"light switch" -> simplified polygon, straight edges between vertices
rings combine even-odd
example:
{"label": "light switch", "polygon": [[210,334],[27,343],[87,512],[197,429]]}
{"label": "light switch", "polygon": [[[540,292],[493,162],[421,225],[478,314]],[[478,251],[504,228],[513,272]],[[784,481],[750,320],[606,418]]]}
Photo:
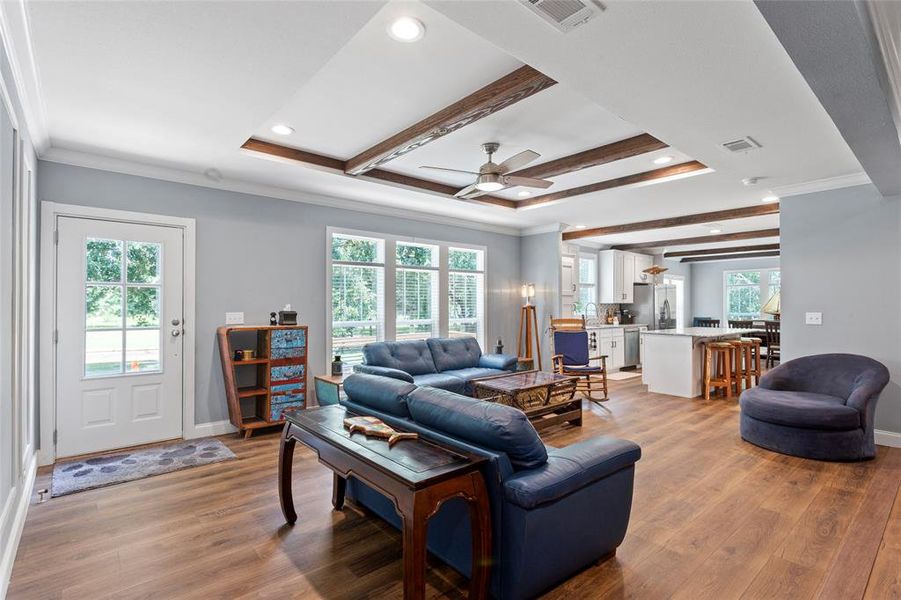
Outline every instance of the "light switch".
{"label": "light switch", "polygon": [[805,312],[805,325],[822,325],[822,312]]}
{"label": "light switch", "polygon": [[244,312],[225,312],[225,323],[228,325],[239,325],[244,323]]}

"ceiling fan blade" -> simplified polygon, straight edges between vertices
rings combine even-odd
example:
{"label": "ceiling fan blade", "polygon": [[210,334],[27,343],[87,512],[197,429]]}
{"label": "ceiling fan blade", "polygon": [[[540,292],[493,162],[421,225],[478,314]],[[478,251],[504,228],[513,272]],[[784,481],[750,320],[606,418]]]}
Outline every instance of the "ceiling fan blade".
{"label": "ceiling fan blade", "polygon": [[478,192],[478,190],[475,183],[471,185],[466,187],[458,191],[454,196],[458,198],[468,197],[474,192]]}
{"label": "ceiling fan blade", "polygon": [[515,176],[504,176],[504,182],[509,186],[521,186],[546,189],[554,183],[548,180],[527,177]]}
{"label": "ceiling fan blade", "polygon": [[443,171],[450,172],[462,173],[474,175],[478,175],[480,172],[476,172],[463,170],[448,168],[432,166],[420,166],[419,169],[427,169]]}
{"label": "ceiling fan blade", "polygon": [[503,174],[519,169],[524,166],[540,157],[540,154],[531,150],[526,150],[510,157],[499,165],[498,173]]}

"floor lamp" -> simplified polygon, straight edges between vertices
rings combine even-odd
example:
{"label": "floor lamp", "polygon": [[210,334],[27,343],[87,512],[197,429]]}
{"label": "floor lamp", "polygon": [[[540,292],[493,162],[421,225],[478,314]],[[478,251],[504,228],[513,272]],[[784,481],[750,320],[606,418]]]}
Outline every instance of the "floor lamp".
{"label": "floor lamp", "polygon": [[[530,300],[535,294],[535,288],[534,284],[524,284],[522,287],[522,297],[525,298],[525,304],[521,306],[521,311],[519,333],[517,343],[517,352],[520,359],[532,360],[537,358],[538,370],[542,369],[538,332],[537,316],[536,307],[531,304]],[[533,340],[535,356],[533,357]]]}

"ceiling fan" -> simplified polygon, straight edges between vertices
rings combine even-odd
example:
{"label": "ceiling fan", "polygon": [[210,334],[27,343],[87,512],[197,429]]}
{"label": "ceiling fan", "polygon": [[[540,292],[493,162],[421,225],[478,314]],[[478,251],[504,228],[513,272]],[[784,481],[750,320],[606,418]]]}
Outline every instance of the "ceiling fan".
{"label": "ceiling fan", "polygon": [[482,149],[488,156],[488,161],[480,167],[478,172],[431,166],[423,166],[419,168],[471,174],[477,176],[476,181],[472,184],[458,191],[454,196],[460,198],[473,198],[485,194],[516,186],[540,188],[549,188],[553,182],[536,178],[508,175],[506,174],[523,167],[540,157],[538,153],[531,150],[526,150],[511,157],[499,164],[495,164],[492,160],[493,154],[499,149],[499,143],[491,142],[482,144]]}

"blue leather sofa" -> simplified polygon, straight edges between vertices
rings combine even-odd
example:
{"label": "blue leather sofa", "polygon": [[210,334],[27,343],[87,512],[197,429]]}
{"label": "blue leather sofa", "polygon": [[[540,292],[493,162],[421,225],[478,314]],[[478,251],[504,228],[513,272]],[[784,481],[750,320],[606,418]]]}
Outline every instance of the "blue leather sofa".
{"label": "blue leather sofa", "polygon": [[[476,400],[444,390],[420,386],[397,379],[355,373],[343,383],[347,398],[341,402],[354,413],[376,416],[392,426],[419,433],[422,437],[488,458],[484,470],[492,516],[492,556],[491,593],[496,599],[530,599],[615,551],[626,535],[631,509],[635,462],[640,458],[640,447],[629,441],[600,436],[559,449],[545,446],[523,412],[507,406]],[[447,501],[429,523],[428,550],[468,578],[471,565],[469,510],[460,498]],[[401,523],[392,503],[377,491],[351,477],[346,495],[400,529]]]}
{"label": "blue leather sofa", "polygon": [[741,413],[740,428],[742,438],[756,445],[785,454],[815,459],[840,461],[861,460],[875,457],[874,420],[877,400],[889,381],[889,371],[883,364],[867,357],[849,354],[824,354],[799,358],[784,363],[766,373],[761,379],[758,387],[744,391],[740,398]]}
{"label": "blue leather sofa", "polygon": [[501,354],[483,355],[480,346],[473,337],[459,338],[432,338],[425,340],[369,343],[363,347],[364,364],[354,367],[357,372],[390,377],[421,386],[428,386],[468,395],[472,394],[472,380],[515,370],[517,360],[515,356]]}

